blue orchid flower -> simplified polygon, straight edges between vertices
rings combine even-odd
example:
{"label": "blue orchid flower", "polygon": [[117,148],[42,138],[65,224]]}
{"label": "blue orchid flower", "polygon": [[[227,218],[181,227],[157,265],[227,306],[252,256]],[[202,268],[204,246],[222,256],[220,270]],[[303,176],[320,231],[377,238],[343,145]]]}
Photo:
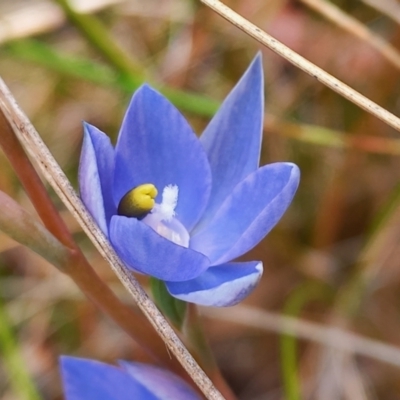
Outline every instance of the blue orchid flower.
{"label": "blue orchid flower", "polygon": [[66,356],[61,356],[61,370],[65,396],[66,400],[130,400],[135,399],[158,400],[172,399],[177,400],[200,400],[201,398],[189,385],[180,378],[168,371],[142,363],[119,361],[119,367],[106,364],[97,361]]}
{"label": "blue orchid flower", "polygon": [[134,94],[124,118],[115,149],[107,136],[95,127],[85,123],[79,175],[81,197],[86,206],[119,255],[132,270],[164,280],[170,295],[182,300],[208,306],[227,306],[236,304],[251,292],[261,277],[263,268],[261,261],[239,262],[231,261],[247,252],[260,242],[279,220],[291,202],[298,186],[300,173],[298,167],[292,163],[280,162],[259,167],[263,122],[263,75],[260,54],[254,60],[244,75],[226,99],[201,136],[197,138],[185,119],[169,101],[146,84]]}

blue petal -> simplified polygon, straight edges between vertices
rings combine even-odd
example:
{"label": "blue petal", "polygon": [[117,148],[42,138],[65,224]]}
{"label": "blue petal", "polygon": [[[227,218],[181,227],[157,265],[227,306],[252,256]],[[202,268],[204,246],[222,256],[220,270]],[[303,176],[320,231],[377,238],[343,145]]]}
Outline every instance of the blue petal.
{"label": "blue petal", "polygon": [[225,100],[218,112],[207,127],[200,139],[206,151],[211,166],[212,176],[212,187],[210,201],[200,223],[201,227],[208,221],[237,184],[249,174],[258,168],[262,136],[264,104],[263,75],[261,53],[254,60],[239,82]]}
{"label": "blue petal", "polygon": [[206,155],[199,141],[186,121],[176,108],[161,95],[146,85],[138,90],[133,97],[124,119],[116,148],[116,159],[114,181],[114,198],[117,204],[125,193],[134,187],[144,183],[153,183],[160,192],[155,202],[160,203],[163,189],[168,185],[177,185],[179,189],[179,196],[176,211],[177,217],[187,230],[191,229],[200,217],[207,203],[211,186],[211,174]]}
{"label": "blue petal", "polygon": [[120,361],[119,364],[138,382],[145,387],[160,399],[187,400],[200,400],[200,396],[196,394],[190,386],[180,378],[168,371],[152,366],[139,363]]}
{"label": "blue petal", "polygon": [[255,246],[274,226],[280,219],[292,200],[299,183],[300,171],[296,165],[289,163],[277,163],[267,165],[257,170],[236,186],[232,193],[221,206],[207,226],[192,237],[190,247],[208,257],[213,265],[225,263],[243,254]]}
{"label": "blue petal", "polygon": [[184,301],[206,306],[222,307],[235,305],[247,297],[257,284],[261,277],[263,270],[261,262],[255,261],[251,262],[234,262],[211,267],[204,273],[197,278],[186,282],[166,282],[166,285],[171,295]]}
{"label": "blue petal", "polygon": [[95,361],[63,356],[61,359],[61,366],[65,396],[67,400],[129,400],[134,399],[161,400],[157,396],[153,394],[145,387],[135,381],[130,374],[119,368]]}
{"label": "blue petal", "polygon": [[85,123],[84,126],[84,136],[79,168],[79,178],[80,194],[83,202],[103,232],[108,236],[108,225],[111,217],[116,211],[112,196],[112,180],[114,165],[114,150],[107,135],[106,135],[95,127]]}
{"label": "blue petal", "polygon": [[157,278],[162,280],[177,281],[182,281],[195,278],[203,272],[210,264],[209,260],[203,255],[191,249],[180,246],[166,239],[158,234],[150,227],[134,218],[129,218],[121,216],[113,216],[111,220],[110,229],[110,236],[112,244],[122,259],[126,262],[128,266],[137,271]]}

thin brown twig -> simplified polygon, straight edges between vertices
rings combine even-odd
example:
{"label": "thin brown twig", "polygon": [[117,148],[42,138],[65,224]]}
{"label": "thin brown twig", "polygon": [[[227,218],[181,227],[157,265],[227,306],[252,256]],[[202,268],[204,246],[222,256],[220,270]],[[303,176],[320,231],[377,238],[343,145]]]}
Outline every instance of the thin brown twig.
{"label": "thin brown twig", "polygon": [[397,49],[381,37],[377,35],[356,19],[343,11],[335,5],[325,0],[299,0],[304,4],[305,4],[344,30],[364,41],[371,46],[383,56],[383,57],[397,68],[400,69],[400,54]]}
{"label": "thin brown twig", "polygon": [[113,248],[86,209],[63,172],[33,126],[17,104],[4,82],[0,78],[0,106],[16,135],[27,151],[33,157],[44,176],[64,203],[80,224],[82,228],[132,296],[153,327],[162,339],[206,397],[211,400],[220,400],[224,398],[187,350],[184,345],[132,274],[118,257]]}
{"label": "thin brown twig", "polygon": [[72,248],[75,246],[74,242],[66,226],[52,201],[51,201],[45,188],[37,173],[32,166],[30,161],[26,156],[25,152],[15,135],[4,114],[0,112],[0,124],[1,132],[0,143],[5,155],[9,160],[26,192],[28,193],[35,208],[47,229],[62,243],[66,246]]}
{"label": "thin brown twig", "polygon": [[22,207],[13,199],[5,193],[0,190],[0,202],[1,206],[0,219],[0,229],[15,240],[28,247],[47,260],[59,269],[62,270],[66,261],[69,259],[69,249],[64,246],[61,242],[44,227],[42,223]]}
{"label": "thin brown twig", "polygon": [[208,6],[225,19],[267,47],[293,64],[342,96],[376,117],[398,131],[400,131],[400,119],[396,116],[353,89],[295,52],[238,14],[218,0],[199,0]]}

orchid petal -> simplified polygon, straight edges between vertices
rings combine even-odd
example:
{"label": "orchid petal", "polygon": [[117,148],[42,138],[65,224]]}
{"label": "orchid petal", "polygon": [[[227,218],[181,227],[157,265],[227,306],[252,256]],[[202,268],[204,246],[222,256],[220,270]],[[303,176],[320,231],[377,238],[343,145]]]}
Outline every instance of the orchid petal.
{"label": "orchid petal", "polygon": [[224,263],[240,256],[255,246],[277,223],[291,202],[298,186],[300,173],[298,167],[291,163],[276,163],[264,166],[257,170],[236,186],[232,193],[226,199],[207,226],[191,238],[191,248],[207,256],[213,265]]}
{"label": "orchid petal", "polygon": [[259,53],[241,79],[225,100],[218,112],[211,121],[201,136],[200,140],[206,151],[210,164],[213,178],[210,200],[200,222],[201,227],[208,221],[239,182],[243,180],[246,176],[257,169],[259,165],[263,123],[264,102],[263,89],[263,75],[261,55]]}
{"label": "orchid petal", "polygon": [[112,179],[114,164],[114,150],[108,136],[95,127],[85,123],[84,126],[84,136],[79,168],[79,176],[80,194],[83,201],[88,210],[99,226],[104,234],[108,235],[108,225],[111,217],[116,211],[112,196]]}
{"label": "orchid petal", "polygon": [[63,356],[61,359],[61,366],[66,400],[129,400],[134,399],[161,400],[153,393],[136,381],[131,375],[120,368],[95,361]]}
{"label": "orchid petal", "polygon": [[119,361],[119,363],[127,373],[129,373],[134,379],[151,392],[159,399],[188,400],[200,400],[200,396],[196,394],[190,386],[180,378],[168,371],[153,366],[137,363],[123,361]]}
{"label": "orchid petal", "polygon": [[190,302],[205,306],[209,306],[222,307],[235,305],[245,298],[254,289],[261,277],[263,270],[262,263],[257,261],[250,262],[233,262],[212,267],[197,278],[186,282],[166,282],[166,286],[171,295],[186,302]]}
{"label": "orchid petal", "polygon": [[137,271],[145,274],[150,275],[162,280],[181,281],[192,279],[196,277],[209,267],[210,263],[206,256],[191,249],[180,246],[161,236],[150,227],[144,223],[134,218],[129,218],[121,216],[113,216],[111,220],[110,229],[110,236],[112,244],[122,259],[126,262],[128,266]]}
{"label": "orchid petal", "polygon": [[206,155],[199,141],[186,121],[176,108],[160,94],[145,84],[134,95],[124,118],[116,148],[116,159],[114,179],[114,198],[117,204],[124,194],[134,187],[146,183],[151,183],[155,185],[159,193],[156,202],[161,204],[161,194],[166,185],[178,185],[179,195],[176,210],[176,216],[189,231],[199,219],[208,201],[211,185],[211,174]]}

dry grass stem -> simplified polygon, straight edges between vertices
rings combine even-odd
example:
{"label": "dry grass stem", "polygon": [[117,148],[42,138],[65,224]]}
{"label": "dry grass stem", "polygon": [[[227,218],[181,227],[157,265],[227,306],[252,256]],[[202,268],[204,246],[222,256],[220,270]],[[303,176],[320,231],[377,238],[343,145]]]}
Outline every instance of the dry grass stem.
{"label": "dry grass stem", "polygon": [[342,96],[376,117],[398,131],[400,131],[400,119],[396,116],[353,89],[295,52],[238,14],[218,0],[199,0],[205,4],[234,25],[267,47],[293,64]]}
{"label": "dry grass stem", "polygon": [[119,258],[105,236],[94,222],[63,172],[33,126],[17,104],[4,82],[0,78],[0,108],[5,115],[24,147],[36,162],[41,172],[53,188],[65,205],[78,221],[85,232],[135,300],[139,307],[171,351],[207,398],[211,400],[224,399],[184,346],[178,337],[135,278]]}
{"label": "dry grass stem", "polygon": [[368,153],[372,153],[396,156],[400,156],[400,139],[369,135],[357,134],[359,135],[351,135],[349,132],[339,131],[316,125],[303,124],[280,121],[276,118],[270,115],[266,115],[264,121],[264,128],[267,134],[275,134],[294,139],[301,142],[329,148],[348,149],[353,149]]}
{"label": "dry grass stem", "polygon": [[364,41],[374,48],[388,61],[396,67],[400,69],[400,54],[395,47],[390,44],[367,28],[367,27],[353,17],[349,15],[333,4],[325,0],[301,0],[301,2],[305,4],[344,30]]}
{"label": "dry grass stem", "polygon": [[400,5],[398,1],[396,0],[362,0],[364,3],[374,8],[383,14],[387,15],[387,16],[395,21],[400,24]]}
{"label": "dry grass stem", "polygon": [[202,313],[207,317],[224,321],[241,324],[246,326],[268,331],[272,331],[281,334],[289,334],[299,338],[311,341],[343,351],[369,357],[395,366],[400,367],[400,348],[393,346],[333,327],[329,327],[295,318],[282,315],[247,306],[235,306],[237,307],[221,310],[208,308],[202,309]]}

